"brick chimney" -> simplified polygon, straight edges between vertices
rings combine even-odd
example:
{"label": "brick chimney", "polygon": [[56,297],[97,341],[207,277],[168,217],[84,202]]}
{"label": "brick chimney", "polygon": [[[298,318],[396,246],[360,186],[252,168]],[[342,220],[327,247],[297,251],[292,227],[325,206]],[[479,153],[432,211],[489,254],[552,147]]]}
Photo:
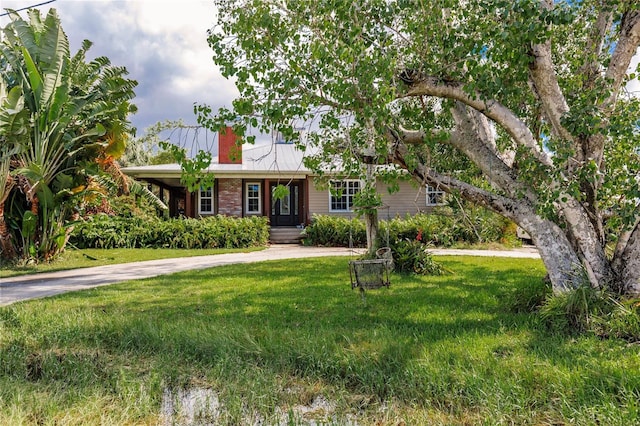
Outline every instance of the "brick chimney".
{"label": "brick chimney", "polygon": [[219,130],[219,137],[218,141],[219,145],[218,150],[219,164],[242,164],[242,145],[237,135],[233,131],[232,127],[228,126],[223,130]]}

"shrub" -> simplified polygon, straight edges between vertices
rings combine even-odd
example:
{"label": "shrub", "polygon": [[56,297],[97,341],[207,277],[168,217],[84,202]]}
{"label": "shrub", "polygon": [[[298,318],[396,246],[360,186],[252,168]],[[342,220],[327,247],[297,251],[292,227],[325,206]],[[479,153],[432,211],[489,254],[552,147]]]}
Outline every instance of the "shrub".
{"label": "shrub", "polygon": [[584,284],[577,288],[560,294],[551,295],[546,301],[540,310],[541,317],[552,330],[565,333],[583,332],[589,330],[594,317],[602,315],[608,310],[606,297],[603,292],[592,288],[589,284]]}
{"label": "shrub", "polygon": [[113,216],[99,214],[89,217],[86,221],[76,224],[71,235],[70,243],[79,248],[181,248],[189,249],[204,248],[243,248],[267,244],[269,236],[268,218],[260,217],[237,218],[222,216],[207,217],[200,219],[184,218],[162,219],[155,217]]}
{"label": "shrub", "polygon": [[397,241],[391,246],[395,268],[399,272],[410,273],[414,273],[422,275],[439,275],[443,273],[443,269],[440,264],[434,261],[425,244],[418,240],[404,239],[406,240]]}
{"label": "shrub", "polygon": [[594,289],[587,284],[565,293],[549,296],[540,310],[541,317],[552,330],[569,334],[585,332],[590,332],[602,338],[619,338],[634,342],[640,341],[640,304],[638,300],[620,300],[611,291]]}
{"label": "shrub", "polygon": [[311,224],[305,228],[303,236],[303,241],[305,245],[327,246],[338,247],[366,247],[366,230],[363,221],[355,218],[351,219],[325,215],[314,215],[313,219]]}
{"label": "shrub", "polygon": [[[481,208],[475,207],[464,210],[464,214],[449,208],[442,208],[431,214],[422,214],[380,221],[379,245],[383,246],[392,245],[394,241],[412,240],[420,233],[424,241],[439,247],[449,247],[455,244],[473,244],[481,242],[498,242],[516,245],[515,227],[512,223],[496,214]],[[314,215],[312,222],[305,230],[304,242],[309,245],[355,247],[366,247],[366,232],[364,222],[359,219],[352,219],[322,215]]]}

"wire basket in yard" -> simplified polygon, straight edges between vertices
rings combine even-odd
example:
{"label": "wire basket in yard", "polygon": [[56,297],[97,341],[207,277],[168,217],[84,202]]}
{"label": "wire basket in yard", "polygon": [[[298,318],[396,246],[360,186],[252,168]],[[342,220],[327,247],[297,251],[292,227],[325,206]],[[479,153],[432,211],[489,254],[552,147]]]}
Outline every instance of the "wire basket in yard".
{"label": "wire basket in yard", "polygon": [[393,271],[395,267],[394,260],[392,254],[392,249],[389,247],[382,247],[377,250],[376,253],[377,258],[386,262],[386,266],[389,273]]}
{"label": "wire basket in yard", "polygon": [[349,261],[349,265],[352,289],[357,287],[362,290],[379,288],[384,286],[389,287],[389,263],[387,259],[372,259],[368,260]]}

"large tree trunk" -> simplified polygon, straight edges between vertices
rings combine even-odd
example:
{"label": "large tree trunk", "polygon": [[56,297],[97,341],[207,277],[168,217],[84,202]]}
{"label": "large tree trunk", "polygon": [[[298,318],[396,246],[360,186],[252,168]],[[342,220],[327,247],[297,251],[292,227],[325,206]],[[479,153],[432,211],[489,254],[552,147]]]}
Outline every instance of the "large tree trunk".
{"label": "large tree trunk", "polygon": [[620,282],[621,290],[626,294],[635,297],[640,297],[640,223],[636,225],[627,242],[624,250],[621,254],[619,258],[614,258],[614,266],[617,266],[617,270]]}
{"label": "large tree trunk", "polygon": [[613,272],[609,261],[606,255],[604,246],[597,230],[589,219],[589,215],[586,208],[576,200],[567,196],[568,201],[562,204],[562,212],[567,225],[566,233],[572,241],[576,252],[582,260],[582,264],[587,277],[590,283],[593,288],[603,288],[611,285],[614,280]]}
{"label": "large tree trunk", "polygon": [[[588,282],[594,289],[611,285],[614,281],[613,270],[605,252],[601,234],[589,217],[589,212],[569,194],[562,194],[563,202],[558,202],[558,209],[565,228],[539,215],[535,207],[539,202],[538,197],[527,184],[519,180],[513,168],[499,155],[490,132],[486,130],[489,126],[485,116],[460,102],[456,102],[451,110],[457,126],[447,142],[462,152],[479,167],[492,185],[502,196],[447,178],[443,181],[438,175],[427,167],[413,173],[417,180],[457,191],[467,200],[485,206],[514,221],[529,233],[538,247],[549,274],[555,292],[562,292]],[[396,149],[396,162],[406,169],[409,152],[404,143],[419,143],[425,138],[421,132],[404,131],[403,133],[390,132],[389,136],[394,138]]]}
{"label": "large tree trunk", "polygon": [[580,272],[583,266],[573,246],[561,228],[551,221],[543,219],[533,213],[525,216],[519,219],[514,218],[519,225],[528,232],[538,250],[542,260],[545,265],[554,293],[562,293],[584,284],[583,279]]}
{"label": "large tree trunk", "polygon": [[447,192],[457,192],[462,198],[473,203],[490,209],[515,222],[529,233],[537,247],[547,270],[553,289],[555,293],[563,293],[584,283],[580,273],[583,265],[575,248],[563,230],[556,224],[539,216],[536,212],[534,206],[527,200],[498,195],[490,191],[482,189],[438,172],[423,164],[411,168],[407,167],[407,159],[410,155],[406,145],[400,141],[395,144],[395,150],[392,154],[390,160],[409,171],[418,182],[438,186]]}

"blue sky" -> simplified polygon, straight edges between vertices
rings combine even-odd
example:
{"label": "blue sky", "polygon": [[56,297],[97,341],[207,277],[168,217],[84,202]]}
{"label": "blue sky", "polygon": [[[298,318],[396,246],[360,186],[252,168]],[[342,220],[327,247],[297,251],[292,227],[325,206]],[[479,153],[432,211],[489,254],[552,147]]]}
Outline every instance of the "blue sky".
{"label": "blue sky", "polygon": [[[210,104],[215,108],[229,105],[237,93],[233,84],[222,77],[211,58],[212,54],[206,42],[206,30],[215,24],[215,9],[211,0],[57,0],[51,3],[38,7],[44,15],[51,8],[57,9],[63,27],[70,41],[72,53],[76,52],[85,38],[94,43],[89,53],[91,57],[107,55],[114,65],[125,66],[130,73],[129,77],[139,81],[134,101],[139,111],[132,119],[140,137],[147,127],[159,121],[183,119],[187,124],[194,124],[193,102]],[[42,0],[0,0],[0,8],[18,9],[46,1]],[[10,20],[6,17],[0,17],[0,26],[6,25]],[[26,18],[26,11],[22,11],[22,16]]]}

